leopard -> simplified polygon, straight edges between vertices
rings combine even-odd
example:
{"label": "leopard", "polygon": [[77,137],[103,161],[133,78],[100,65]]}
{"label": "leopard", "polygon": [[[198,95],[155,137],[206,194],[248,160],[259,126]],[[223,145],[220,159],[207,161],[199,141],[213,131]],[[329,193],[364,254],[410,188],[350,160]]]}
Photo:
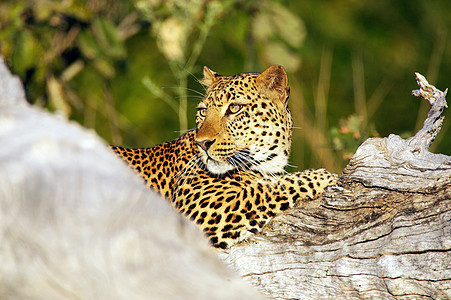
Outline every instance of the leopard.
{"label": "leopard", "polygon": [[205,86],[205,95],[198,105],[195,118],[196,127],[182,134],[175,140],[148,148],[140,148],[132,149],[119,146],[110,146],[111,150],[140,175],[146,186],[167,199],[178,212],[199,226],[214,248],[225,249],[242,242],[256,234],[261,233],[270,220],[284,211],[319,197],[327,187],[337,184],[337,175],[322,169],[311,169],[299,172],[287,173],[286,168],[291,150],[293,123],[291,113],[288,107],[290,90],[286,70],[281,65],[273,65],[261,73],[243,73],[230,76],[221,75],[207,67],[203,68],[203,79],[199,80]]}

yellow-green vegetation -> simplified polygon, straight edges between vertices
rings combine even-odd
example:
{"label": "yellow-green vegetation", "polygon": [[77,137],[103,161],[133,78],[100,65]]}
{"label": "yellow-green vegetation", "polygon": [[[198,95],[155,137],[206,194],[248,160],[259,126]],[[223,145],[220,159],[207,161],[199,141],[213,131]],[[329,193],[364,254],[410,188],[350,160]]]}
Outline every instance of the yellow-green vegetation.
{"label": "yellow-green vegetation", "polygon": [[[221,1],[203,0],[116,0],[63,1],[57,0],[10,0],[0,2],[0,49],[14,72],[23,79],[29,101],[46,107],[95,130],[109,142],[130,147],[150,146],[173,139],[194,125],[195,106],[205,91],[197,81],[204,65],[225,75],[262,70],[272,64],[281,64],[288,70],[291,92],[290,104],[295,122],[291,163],[302,169],[324,167],[331,171],[339,172],[360,143],[370,136],[394,133],[408,135],[421,126],[428,108],[408,93],[415,88],[414,71],[421,72],[433,84],[442,89],[450,86],[451,70],[451,21],[449,0],[423,1],[308,1],[230,0]],[[445,119],[443,128],[433,145],[433,151],[451,154],[450,121]]]}

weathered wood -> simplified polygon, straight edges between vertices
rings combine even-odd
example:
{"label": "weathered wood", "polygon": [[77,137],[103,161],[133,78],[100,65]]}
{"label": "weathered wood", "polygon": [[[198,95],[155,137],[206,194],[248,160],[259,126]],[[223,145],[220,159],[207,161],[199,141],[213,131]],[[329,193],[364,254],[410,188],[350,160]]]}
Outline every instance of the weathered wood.
{"label": "weathered wood", "polygon": [[423,127],[414,137],[404,140],[394,134],[386,138],[372,138],[362,144],[340,176],[341,187],[330,188],[324,197],[308,203],[301,203],[299,207],[275,218],[265,230],[263,237],[256,237],[247,244],[237,246],[222,254],[222,258],[246,279],[268,295],[277,299],[423,299],[451,299],[451,157],[428,152],[428,148],[439,131],[443,119],[441,113],[446,106],[445,95],[427,82],[421,75],[416,74],[421,90],[413,93],[428,98],[432,106]]}

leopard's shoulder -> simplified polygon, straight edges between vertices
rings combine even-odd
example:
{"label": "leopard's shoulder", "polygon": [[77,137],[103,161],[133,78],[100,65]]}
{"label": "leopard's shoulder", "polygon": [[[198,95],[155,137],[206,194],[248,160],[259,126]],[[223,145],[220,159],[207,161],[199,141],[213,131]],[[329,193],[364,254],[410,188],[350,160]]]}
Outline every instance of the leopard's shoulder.
{"label": "leopard's shoulder", "polygon": [[280,66],[273,66],[261,73],[246,73],[229,76],[224,76],[205,68],[203,82],[206,86],[206,95],[197,107],[196,128],[182,135],[173,141],[150,148],[128,149],[114,146],[111,148],[142,176],[149,187],[157,191],[170,201],[176,209],[200,227],[215,247],[224,248],[239,242],[259,231],[276,215],[298,204],[319,197],[327,187],[337,183],[337,176],[324,170],[309,170],[289,174],[284,171],[291,148],[292,126],[291,112],[288,108],[289,87],[285,70]]}

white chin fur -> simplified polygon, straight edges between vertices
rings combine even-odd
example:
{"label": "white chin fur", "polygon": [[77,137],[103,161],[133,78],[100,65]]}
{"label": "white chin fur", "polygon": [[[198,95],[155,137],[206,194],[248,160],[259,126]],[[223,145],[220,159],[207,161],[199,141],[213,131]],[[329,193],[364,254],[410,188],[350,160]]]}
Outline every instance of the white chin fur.
{"label": "white chin fur", "polygon": [[209,172],[213,173],[211,174],[221,175],[226,173],[234,169],[230,164],[216,161],[212,159],[208,159],[206,160],[208,161],[204,162]]}
{"label": "white chin fur", "polygon": [[[253,166],[250,168],[263,174],[268,173],[283,173],[288,159],[285,157],[279,156],[272,161],[267,163],[264,162],[257,166]],[[233,166],[227,163],[217,161],[207,157],[207,162],[203,161],[209,172],[216,175],[221,175],[233,170],[234,168]]]}

